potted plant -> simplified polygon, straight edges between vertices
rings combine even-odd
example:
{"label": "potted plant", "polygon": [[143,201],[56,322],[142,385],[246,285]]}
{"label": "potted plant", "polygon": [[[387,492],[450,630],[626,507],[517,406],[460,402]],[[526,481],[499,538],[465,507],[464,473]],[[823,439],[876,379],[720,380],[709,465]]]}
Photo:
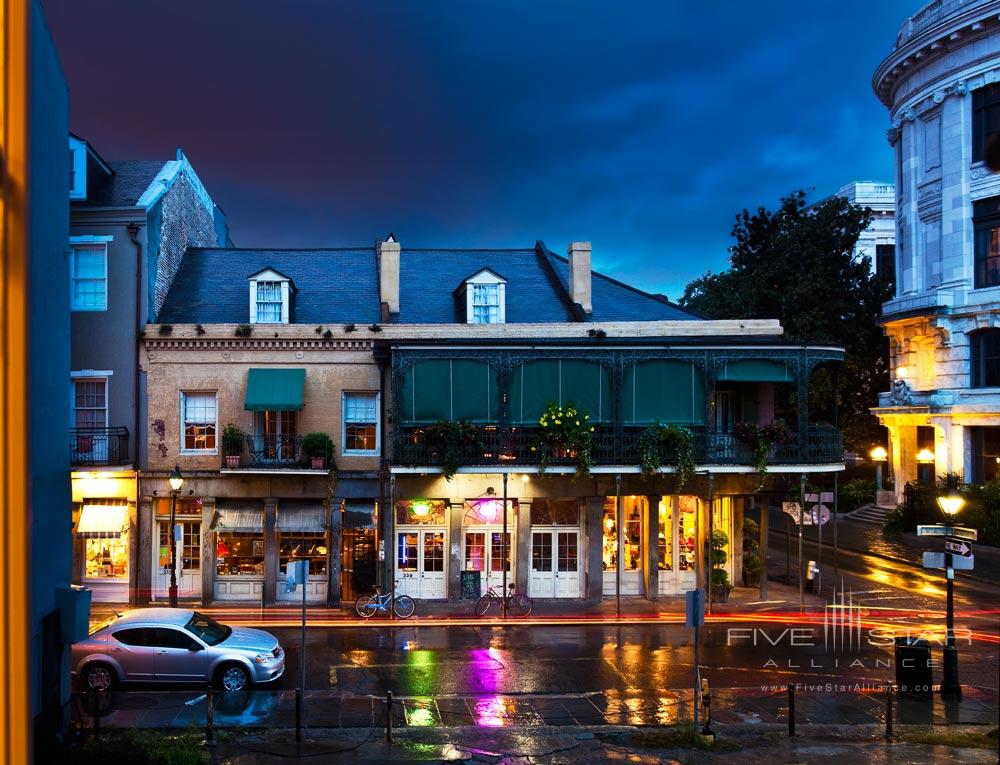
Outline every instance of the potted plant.
{"label": "potted plant", "polygon": [[724,568],[728,558],[725,548],[729,541],[728,533],[721,530],[713,530],[711,537],[711,563],[712,567],[711,578],[712,600],[717,603],[727,603],[731,589],[728,572]]}
{"label": "potted plant", "polygon": [[449,482],[461,465],[464,451],[469,447],[483,448],[477,427],[464,420],[454,422],[447,420],[440,420],[424,429],[424,436],[427,446],[440,454],[442,462],[442,473]]}
{"label": "potted plant", "polygon": [[642,475],[648,477],[657,474],[662,464],[663,446],[676,451],[675,473],[676,477],[676,490],[680,491],[695,472],[695,462],[693,452],[693,433],[687,428],[676,426],[666,426],[656,423],[641,431],[639,438],[640,464]]}
{"label": "potted plant", "polygon": [[226,466],[228,468],[238,468],[245,440],[245,433],[240,427],[233,423],[229,423],[225,427],[222,434],[222,445]]}
{"label": "potted plant", "polygon": [[321,470],[325,469],[327,460],[333,452],[333,443],[328,434],[321,432],[313,432],[304,436],[302,442],[302,453],[304,458],[310,461],[311,468],[315,470]]}
{"label": "potted plant", "polygon": [[590,415],[580,411],[573,401],[569,401],[562,407],[552,400],[539,418],[539,434],[531,450],[538,458],[540,472],[544,472],[545,468],[553,458],[576,460],[576,476],[581,477],[589,475],[592,462],[591,453],[594,426],[589,423]]}
{"label": "potted plant", "polygon": [[[759,553],[759,526],[754,519],[745,516],[743,527],[744,538],[743,545],[743,556],[742,571],[743,587],[759,587],[762,568],[762,563]],[[766,508],[761,511],[766,513]]]}

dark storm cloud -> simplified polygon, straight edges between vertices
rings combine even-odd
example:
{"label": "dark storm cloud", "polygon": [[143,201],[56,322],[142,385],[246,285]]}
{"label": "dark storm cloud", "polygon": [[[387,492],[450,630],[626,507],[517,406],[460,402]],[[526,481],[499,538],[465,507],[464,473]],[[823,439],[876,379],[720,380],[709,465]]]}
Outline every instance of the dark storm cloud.
{"label": "dark storm cloud", "polygon": [[887,116],[870,91],[871,72],[890,49],[901,22],[919,6],[908,2],[781,3],[391,2],[129,2],[46,0],[45,6],[71,87],[73,128],[109,158],[168,158],[181,145],[229,219],[236,243],[246,246],[308,246],[367,243],[391,230],[408,246],[529,245],[538,237],[560,252],[571,239],[591,239],[598,268],[643,287],[676,297],[687,280],[724,265],[732,217],[742,207],[770,204],[795,187],[814,187],[821,196],[854,179],[891,180],[892,159],[884,138]]}

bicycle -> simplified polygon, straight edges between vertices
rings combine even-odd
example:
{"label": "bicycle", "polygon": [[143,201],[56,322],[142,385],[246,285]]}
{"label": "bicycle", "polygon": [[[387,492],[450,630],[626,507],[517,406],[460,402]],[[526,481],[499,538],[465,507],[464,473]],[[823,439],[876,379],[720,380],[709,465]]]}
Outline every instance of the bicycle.
{"label": "bicycle", "polygon": [[496,591],[495,587],[491,586],[485,594],[475,604],[475,616],[483,616],[487,613],[494,602],[498,603],[506,612],[515,616],[528,616],[532,609],[532,601],[525,593],[517,592],[515,583],[508,584],[509,594],[504,597]]}
{"label": "bicycle", "polygon": [[413,615],[415,608],[415,604],[412,598],[406,595],[394,595],[394,590],[383,594],[380,587],[375,587],[373,594],[359,597],[355,604],[356,613],[363,618],[368,619],[380,611],[388,613],[391,605],[393,613],[399,618],[406,619]]}

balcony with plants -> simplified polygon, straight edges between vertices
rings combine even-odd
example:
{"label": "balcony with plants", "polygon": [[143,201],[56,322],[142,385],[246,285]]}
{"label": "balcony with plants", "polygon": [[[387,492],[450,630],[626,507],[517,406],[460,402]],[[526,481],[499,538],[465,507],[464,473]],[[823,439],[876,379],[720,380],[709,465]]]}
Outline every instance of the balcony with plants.
{"label": "balcony with plants", "polygon": [[259,472],[285,471],[326,473],[335,468],[334,459],[334,444],[329,435],[322,432],[314,432],[303,435],[271,433],[259,434],[248,434],[236,424],[230,423],[224,429],[222,435],[222,471]]}

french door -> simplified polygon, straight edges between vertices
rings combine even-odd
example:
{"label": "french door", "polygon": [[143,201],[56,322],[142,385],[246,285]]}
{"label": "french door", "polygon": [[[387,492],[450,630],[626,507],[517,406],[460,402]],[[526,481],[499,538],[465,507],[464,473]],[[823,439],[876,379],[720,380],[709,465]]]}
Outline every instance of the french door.
{"label": "french door", "polygon": [[580,537],[579,530],[556,530],[532,531],[531,571],[529,578],[529,593],[530,597],[551,598],[579,598],[581,594],[581,582]]}
{"label": "french door", "polygon": [[428,599],[444,599],[446,595],[445,560],[445,531],[423,530],[397,532],[396,564],[397,594],[406,594],[413,598]]}
{"label": "french door", "polygon": [[[201,522],[180,520],[176,523],[181,529],[181,541],[177,542],[176,557],[176,575],[179,598],[199,599],[201,595]],[[157,536],[159,544],[153,551],[153,562],[154,580],[152,597],[156,600],[167,600],[170,580],[170,526],[168,520],[158,520],[157,525]]]}
{"label": "french door", "polygon": [[498,593],[502,592],[504,572],[504,557],[506,557],[507,581],[509,585],[515,581],[510,563],[512,554],[511,547],[512,539],[510,531],[505,534],[501,530],[484,529],[467,529],[464,534],[463,547],[464,570],[481,572],[481,594],[485,594],[489,587],[494,587]]}

